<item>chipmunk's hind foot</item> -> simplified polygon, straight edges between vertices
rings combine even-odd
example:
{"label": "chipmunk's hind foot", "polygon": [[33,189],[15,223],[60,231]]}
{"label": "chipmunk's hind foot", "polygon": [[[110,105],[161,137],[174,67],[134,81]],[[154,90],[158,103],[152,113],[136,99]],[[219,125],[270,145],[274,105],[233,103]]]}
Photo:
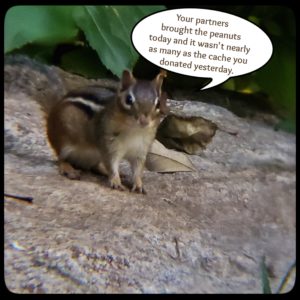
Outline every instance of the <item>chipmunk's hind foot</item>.
{"label": "chipmunk's hind foot", "polygon": [[77,169],[76,169],[69,163],[64,161],[60,161],[62,162],[59,162],[59,173],[64,176],[72,180],[80,180],[81,175],[81,171]]}

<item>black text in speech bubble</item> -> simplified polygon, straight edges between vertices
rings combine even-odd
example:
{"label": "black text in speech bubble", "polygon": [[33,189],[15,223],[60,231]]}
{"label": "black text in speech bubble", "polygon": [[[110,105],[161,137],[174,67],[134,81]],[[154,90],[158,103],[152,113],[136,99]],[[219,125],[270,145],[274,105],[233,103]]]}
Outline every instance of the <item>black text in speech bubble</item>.
{"label": "black text in speech bubble", "polygon": [[224,82],[230,77],[237,76],[251,72],[263,66],[271,57],[273,48],[269,37],[258,27],[252,23],[239,17],[230,14],[212,10],[187,8],[162,11],[149,16],[140,21],[135,27],[132,32],[132,41],[135,48],[140,54],[148,60],[164,69],[181,74],[199,77],[205,77],[212,78],[212,81],[202,89],[210,88]]}

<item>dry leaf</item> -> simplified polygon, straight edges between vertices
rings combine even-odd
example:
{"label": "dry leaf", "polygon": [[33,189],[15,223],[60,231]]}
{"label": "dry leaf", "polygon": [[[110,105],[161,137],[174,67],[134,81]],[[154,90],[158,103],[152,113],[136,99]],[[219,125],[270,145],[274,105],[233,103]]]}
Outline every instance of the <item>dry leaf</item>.
{"label": "dry leaf", "polygon": [[205,149],[207,145],[212,139],[217,129],[217,125],[211,121],[201,117],[185,117],[173,115],[169,115],[161,123],[157,133],[157,139],[167,147],[183,151],[189,154],[199,154]]}
{"label": "dry leaf", "polygon": [[165,148],[159,141],[155,140],[152,145],[148,154],[146,161],[146,168],[151,171],[160,172],[164,173],[165,172],[186,172],[197,171],[193,165],[188,157],[183,153]]}

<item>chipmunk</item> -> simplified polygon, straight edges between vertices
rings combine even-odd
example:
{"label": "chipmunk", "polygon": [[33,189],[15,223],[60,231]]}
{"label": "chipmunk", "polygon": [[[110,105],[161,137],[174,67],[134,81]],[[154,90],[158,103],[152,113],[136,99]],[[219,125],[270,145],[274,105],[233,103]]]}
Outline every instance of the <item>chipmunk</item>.
{"label": "chipmunk", "polygon": [[[47,136],[58,158],[59,173],[71,179],[80,179],[80,169],[87,170],[94,169],[108,176],[111,188],[125,190],[119,175],[119,164],[124,159],[129,161],[132,169],[132,180],[133,184],[131,190],[141,193],[145,193],[142,181],[142,175],[146,157],[150,147],[154,140],[161,117],[166,111],[166,93],[160,91],[166,72],[162,71],[152,80],[137,80],[129,70],[124,70],[119,87],[114,98],[103,107],[99,102],[96,95],[89,87],[69,92],[51,105],[47,104],[46,115]],[[40,100],[41,106],[45,105]]]}

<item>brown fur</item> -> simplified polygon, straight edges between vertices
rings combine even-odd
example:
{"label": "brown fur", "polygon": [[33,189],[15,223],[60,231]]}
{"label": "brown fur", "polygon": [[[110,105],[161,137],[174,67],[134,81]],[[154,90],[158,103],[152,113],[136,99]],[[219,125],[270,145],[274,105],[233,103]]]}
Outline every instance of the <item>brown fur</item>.
{"label": "brown fur", "polygon": [[[76,171],[71,166],[82,169],[97,169],[103,173],[108,174],[110,182],[112,188],[124,189],[119,174],[119,164],[124,159],[128,160],[131,165],[133,173],[133,185],[132,189],[140,192],[144,192],[141,178],[147,153],[155,137],[157,128],[160,121],[161,113],[155,103],[155,99],[161,96],[160,88],[162,81],[160,78],[163,74],[159,74],[155,80],[147,83],[135,79],[126,70],[125,75],[125,84],[121,85],[119,92],[113,101],[105,106],[102,110],[95,111],[92,117],[85,111],[73,104],[86,101],[87,105],[95,105],[87,100],[66,98],[59,102],[51,111],[47,120],[48,136],[51,144],[58,156],[60,164],[60,173],[64,174],[72,179],[77,176]],[[129,90],[133,90],[136,98],[134,104],[128,108],[124,99],[128,95]],[[161,100],[163,106],[166,99],[164,96]]]}

